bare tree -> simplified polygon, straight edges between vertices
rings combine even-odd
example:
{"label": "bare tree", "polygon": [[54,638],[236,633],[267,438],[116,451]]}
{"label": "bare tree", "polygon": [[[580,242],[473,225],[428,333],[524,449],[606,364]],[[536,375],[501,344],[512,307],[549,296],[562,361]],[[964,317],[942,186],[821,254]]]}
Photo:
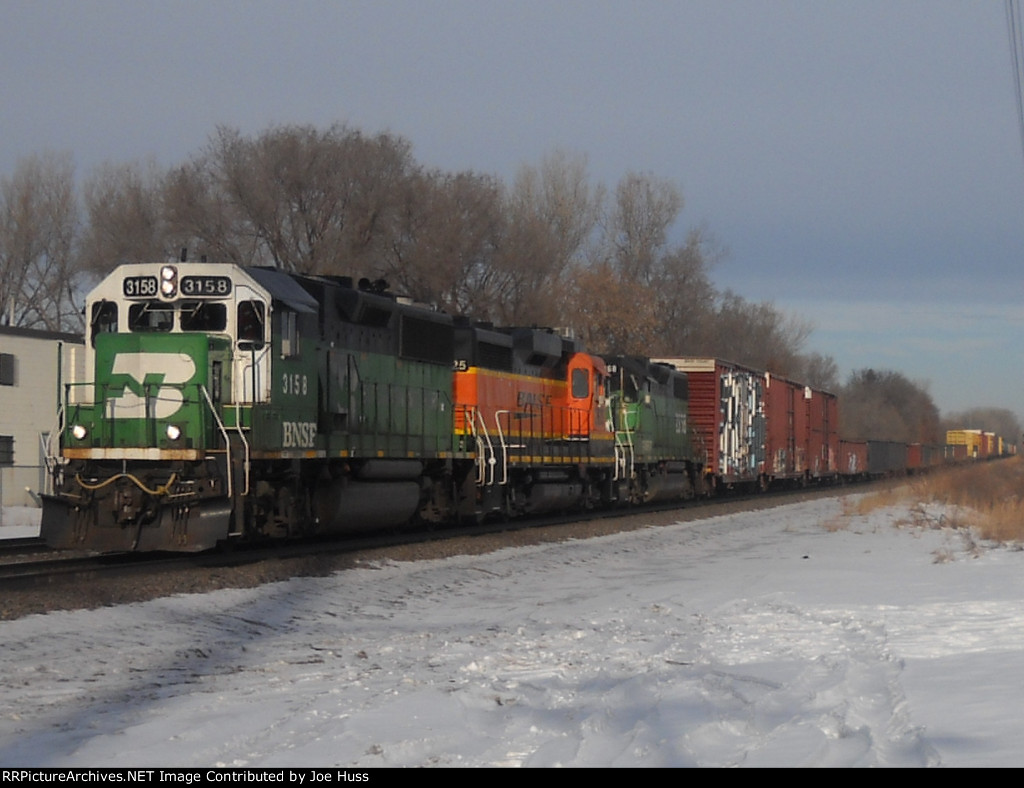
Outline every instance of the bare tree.
{"label": "bare tree", "polygon": [[385,234],[391,245],[387,253],[372,271],[415,298],[452,313],[470,314],[479,319],[494,319],[499,314],[508,286],[508,276],[494,265],[495,251],[501,238],[503,223],[498,182],[491,177],[472,174],[421,173],[408,184],[401,212]]}
{"label": "bare tree", "polygon": [[648,174],[628,173],[607,198],[605,188],[589,181],[586,158],[555,150],[536,167],[522,167],[510,189],[491,176],[426,171],[414,161],[408,141],[387,134],[369,135],[344,127],[282,126],[252,137],[220,127],[204,150],[184,164],[163,172],[154,163],[107,165],[94,172],[83,188],[87,224],[76,245],[75,204],[70,162],[30,159],[3,185],[0,228],[0,290],[7,319],[26,325],[62,325],[73,315],[75,268],[100,275],[122,261],[172,258],[185,246],[193,257],[240,264],[271,264],[288,271],[383,278],[401,291],[446,310],[505,323],[572,327],[595,349],[634,354],[716,355],[817,383],[835,379],[832,359],[800,355],[811,327],[768,303],[754,304],[731,292],[717,293],[708,271],[722,253],[704,229],[691,230],[681,245],[669,242],[684,201],[677,187]]}
{"label": "bare tree", "polygon": [[611,256],[623,278],[648,284],[655,274],[658,261],[666,246],[668,230],[677,219],[683,205],[683,198],[676,187],[665,181],[656,180],[652,175],[629,173],[621,179],[616,188],[611,213],[606,220],[607,243],[611,246]]}
{"label": "bare tree", "polygon": [[[220,128],[205,154],[191,165],[206,171],[202,179],[191,173],[192,198],[197,204],[218,205],[218,217],[231,217],[234,239],[205,238],[212,247],[257,251],[257,256],[283,269],[297,272],[347,274],[369,265],[388,244],[380,232],[398,206],[405,181],[415,169],[407,141],[385,134],[371,137],[339,125],[322,132],[311,127],[293,126],[272,129],[251,140],[233,129]],[[202,238],[210,230],[198,225],[189,229]],[[219,233],[227,227],[223,220],[212,227]],[[189,213],[178,212],[179,219]]]}
{"label": "bare tree", "polygon": [[176,253],[168,238],[163,205],[164,175],[153,162],[143,163],[110,164],[99,167],[87,178],[84,188],[84,199],[87,221],[79,249],[79,264],[83,270],[102,275],[123,262],[147,262],[166,259]]}
{"label": "bare tree", "polygon": [[235,204],[226,197],[213,173],[203,160],[199,159],[172,169],[164,179],[163,202],[168,235],[175,247],[188,249],[192,257],[215,262],[254,265],[266,262],[261,256],[259,242]]}
{"label": "bare tree", "polygon": [[560,325],[563,321],[561,306],[566,290],[566,274],[571,266],[584,260],[597,223],[604,190],[590,184],[585,157],[555,151],[544,159],[538,168],[527,166],[521,168],[512,187],[507,191],[504,203],[506,230],[495,264],[509,276],[509,291],[502,305],[501,319],[508,324]]}
{"label": "bare tree", "polygon": [[782,312],[769,302],[750,302],[732,291],[727,290],[717,295],[715,309],[698,331],[694,344],[700,355],[716,356],[787,377],[798,377],[802,367],[800,351],[812,331],[812,326],[798,317]]}
{"label": "bare tree", "polygon": [[655,303],[661,325],[652,354],[675,355],[681,352],[691,352],[714,313],[716,292],[709,278],[708,270],[717,253],[712,248],[712,242],[704,231],[696,229],[689,233],[683,245],[666,250],[659,260],[649,287],[649,297]]}
{"label": "bare tree", "polygon": [[817,353],[802,354],[798,359],[799,367],[793,374],[796,379],[813,387],[835,393],[839,388],[839,373],[837,364],[833,357]]}
{"label": "bare tree", "polygon": [[942,443],[939,431],[939,414],[925,384],[915,383],[895,371],[866,369],[853,372],[840,392],[842,404],[840,411],[840,434],[856,438],[890,440],[911,443]]}
{"label": "bare tree", "polygon": [[597,352],[628,355],[652,355],[661,325],[655,301],[648,286],[617,271],[609,260],[586,266],[578,266],[573,275],[573,296],[565,305],[576,333],[585,343],[588,348]]}
{"label": "bare tree", "polygon": [[0,179],[0,300],[4,320],[12,325],[57,330],[73,330],[81,327],[77,274],[72,256],[78,224],[74,180],[74,169],[70,156],[47,155],[27,158],[19,163],[12,177]]}
{"label": "bare tree", "polygon": [[602,237],[588,250],[589,262],[573,267],[573,326],[593,345],[619,353],[658,355],[673,355],[712,352],[712,345],[704,339],[718,334],[708,324],[720,319],[716,306],[720,299],[709,278],[709,269],[722,253],[707,232],[699,228],[690,231],[681,245],[671,245],[668,230],[677,219],[684,200],[675,187],[646,175],[629,174],[618,183],[612,204],[601,218]]}

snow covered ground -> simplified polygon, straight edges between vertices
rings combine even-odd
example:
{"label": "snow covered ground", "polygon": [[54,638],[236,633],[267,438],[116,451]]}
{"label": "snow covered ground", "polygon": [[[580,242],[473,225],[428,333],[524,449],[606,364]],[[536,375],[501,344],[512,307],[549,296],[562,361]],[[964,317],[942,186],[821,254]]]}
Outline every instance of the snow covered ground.
{"label": "snow covered ground", "polygon": [[840,502],[820,501],[595,539],[413,564],[388,564],[316,578],[90,611],[55,613],[0,624],[0,763],[6,766],[344,766],[1024,766],[1018,723],[1024,703],[1024,551],[975,544],[955,532],[893,524],[909,518],[907,507],[842,519]]}

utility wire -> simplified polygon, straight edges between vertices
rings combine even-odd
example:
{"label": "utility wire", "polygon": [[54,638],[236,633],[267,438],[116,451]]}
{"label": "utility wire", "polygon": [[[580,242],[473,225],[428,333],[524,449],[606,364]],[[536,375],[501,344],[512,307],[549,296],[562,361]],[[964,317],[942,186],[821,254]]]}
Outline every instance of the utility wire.
{"label": "utility wire", "polygon": [[1005,6],[1013,73],[1018,120],[1018,125],[1021,139],[1022,153],[1024,155],[1024,74],[1022,70],[1024,59],[1024,28],[1022,24],[1019,0],[1005,0]]}

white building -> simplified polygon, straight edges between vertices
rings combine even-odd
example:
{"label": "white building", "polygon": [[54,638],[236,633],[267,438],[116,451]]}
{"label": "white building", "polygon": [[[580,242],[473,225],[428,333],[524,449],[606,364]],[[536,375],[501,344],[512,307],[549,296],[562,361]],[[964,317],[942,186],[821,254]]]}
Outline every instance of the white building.
{"label": "white building", "polygon": [[49,491],[45,460],[45,442],[58,425],[58,405],[64,384],[82,380],[84,371],[84,341],[79,335],[0,326],[0,503],[5,506],[32,506],[37,504],[36,493]]}

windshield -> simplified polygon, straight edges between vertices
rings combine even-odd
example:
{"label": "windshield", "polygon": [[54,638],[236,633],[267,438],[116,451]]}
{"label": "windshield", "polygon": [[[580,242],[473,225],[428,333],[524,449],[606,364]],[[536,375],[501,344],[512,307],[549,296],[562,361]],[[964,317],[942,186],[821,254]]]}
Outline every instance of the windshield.
{"label": "windshield", "polygon": [[149,301],[134,303],[129,308],[128,327],[131,332],[169,332],[175,329],[176,319],[179,330],[186,332],[224,332],[227,324],[227,308],[222,302],[196,301],[183,301],[176,305],[167,304],[157,301]]}

